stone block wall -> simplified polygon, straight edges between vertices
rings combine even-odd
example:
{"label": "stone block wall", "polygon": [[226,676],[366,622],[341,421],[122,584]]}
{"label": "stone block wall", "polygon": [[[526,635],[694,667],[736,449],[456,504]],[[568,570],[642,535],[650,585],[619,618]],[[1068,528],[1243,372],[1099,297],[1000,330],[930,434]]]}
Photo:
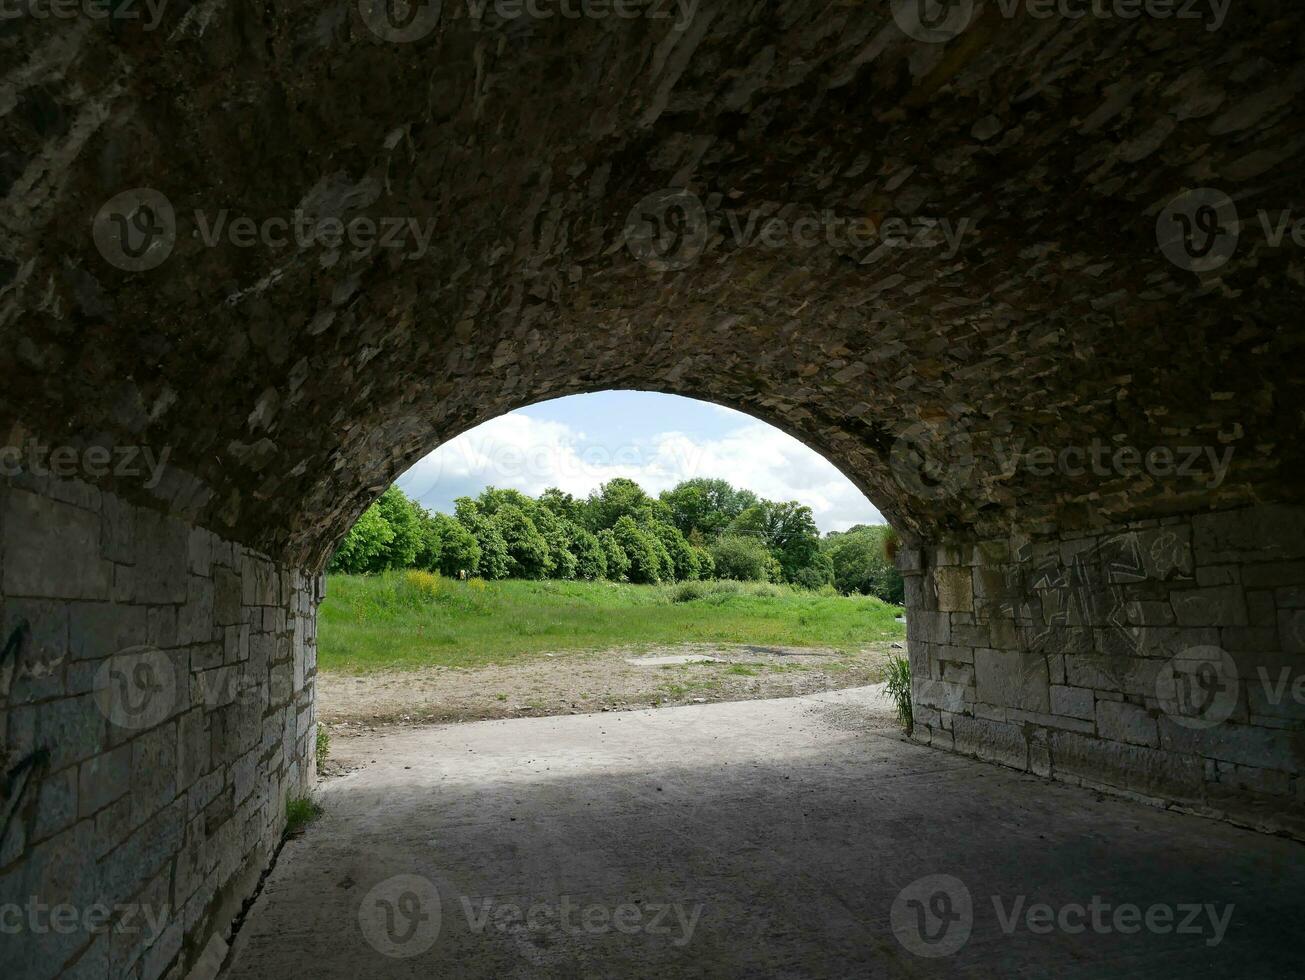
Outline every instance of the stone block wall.
{"label": "stone block wall", "polygon": [[0,808],[0,976],[36,980],[54,976],[147,979],[185,976],[215,938],[206,960],[211,961],[282,837],[286,799],[308,793],[314,781],[315,606],[321,597],[321,580],[275,564],[250,550],[78,482],[20,478],[0,484],[0,768],[10,778]]}
{"label": "stone block wall", "polygon": [[1259,507],[1163,519],[1038,541],[1023,537],[902,550],[897,561],[906,578],[908,637],[914,692],[915,738],[928,744],[1042,775],[1178,803],[1262,828],[1305,832],[1305,507]]}

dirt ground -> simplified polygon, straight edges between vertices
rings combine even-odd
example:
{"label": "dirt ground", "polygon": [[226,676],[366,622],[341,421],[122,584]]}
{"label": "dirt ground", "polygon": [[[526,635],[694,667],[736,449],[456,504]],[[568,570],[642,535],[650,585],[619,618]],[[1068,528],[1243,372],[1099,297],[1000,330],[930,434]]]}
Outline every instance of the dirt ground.
{"label": "dirt ground", "polygon": [[472,669],[440,668],[352,675],[324,672],[317,677],[319,714],[339,749],[339,740],[378,729],[483,720],[580,714],[689,704],[782,698],[879,683],[887,657],[905,653],[901,642],[886,642],[853,652],[825,649],[702,644],[630,648],[551,654],[508,666],[490,666]]}

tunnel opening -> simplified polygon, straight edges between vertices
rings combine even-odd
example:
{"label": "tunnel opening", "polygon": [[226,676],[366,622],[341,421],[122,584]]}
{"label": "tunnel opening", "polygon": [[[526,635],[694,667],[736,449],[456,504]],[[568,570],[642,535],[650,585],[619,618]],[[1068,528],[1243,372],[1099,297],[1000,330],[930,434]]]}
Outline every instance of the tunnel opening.
{"label": "tunnel opening", "polygon": [[[318,613],[318,700],[322,721],[347,727],[350,723],[536,716],[794,695],[880,682],[892,650],[906,673],[903,580],[892,559],[897,536],[857,488],[822,456],[779,430],[722,406],[652,392],[612,391],[547,401],[485,423],[445,443],[411,467],[361,517],[335,548],[327,567],[326,601]],[[388,671],[414,669],[406,685]]]}

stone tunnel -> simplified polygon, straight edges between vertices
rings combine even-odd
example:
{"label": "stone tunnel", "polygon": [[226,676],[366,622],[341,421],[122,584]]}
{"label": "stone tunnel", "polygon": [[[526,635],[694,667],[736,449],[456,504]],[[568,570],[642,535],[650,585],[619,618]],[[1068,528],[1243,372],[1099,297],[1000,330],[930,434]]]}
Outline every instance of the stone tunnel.
{"label": "stone tunnel", "polygon": [[[955,3],[943,22],[904,2],[595,3],[586,17],[528,17],[516,3],[414,5],[405,19],[384,3],[181,1],[131,16],[7,16],[0,24],[0,346],[4,484],[0,484],[0,758],[5,774],[0,896],[42,893],[84,902],[154,894],[183,912],[149,949],[65,936],[0,953],[6,976],[186,976],[230,925],[274,854],[286,800],[313,784],[315,613],[332,547],[366,506],[414,461],[473,425],[542,399],[615,387],[679,393],[731,406],[784,429],[834,461],[901,532],[917,738],[937,749],[1286,833],[1305,834],[1305,705],[1291,695],[1305,665],[1305,331],[1301,326],[1305,58],[1295,4],[1248,0],[1203,16],[1042,17],[1039,4]],[[149,659],[171,694],[166,711],[128,718],[103,710],[106,678]]]}

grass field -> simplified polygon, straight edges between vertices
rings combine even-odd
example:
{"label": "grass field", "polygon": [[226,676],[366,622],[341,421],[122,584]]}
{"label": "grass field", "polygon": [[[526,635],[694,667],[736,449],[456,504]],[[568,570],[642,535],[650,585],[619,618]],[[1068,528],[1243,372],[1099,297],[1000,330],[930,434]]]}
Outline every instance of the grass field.
{"label": "grass field", "polygon": [[398,572],[377,576],[331,576],[319,614],[318,663],[323,670],[350,674],[434,666],[463,667],[509,664],[553,652],[690,643],[729,643],[857,650],[870,644],[904,637],[904,627],[895,620],[902,610],[870,597],[846,597],[760,583],[709,582],[662,586],[644,586],[599,582],[526,581],[460,582],[424,573]]}

